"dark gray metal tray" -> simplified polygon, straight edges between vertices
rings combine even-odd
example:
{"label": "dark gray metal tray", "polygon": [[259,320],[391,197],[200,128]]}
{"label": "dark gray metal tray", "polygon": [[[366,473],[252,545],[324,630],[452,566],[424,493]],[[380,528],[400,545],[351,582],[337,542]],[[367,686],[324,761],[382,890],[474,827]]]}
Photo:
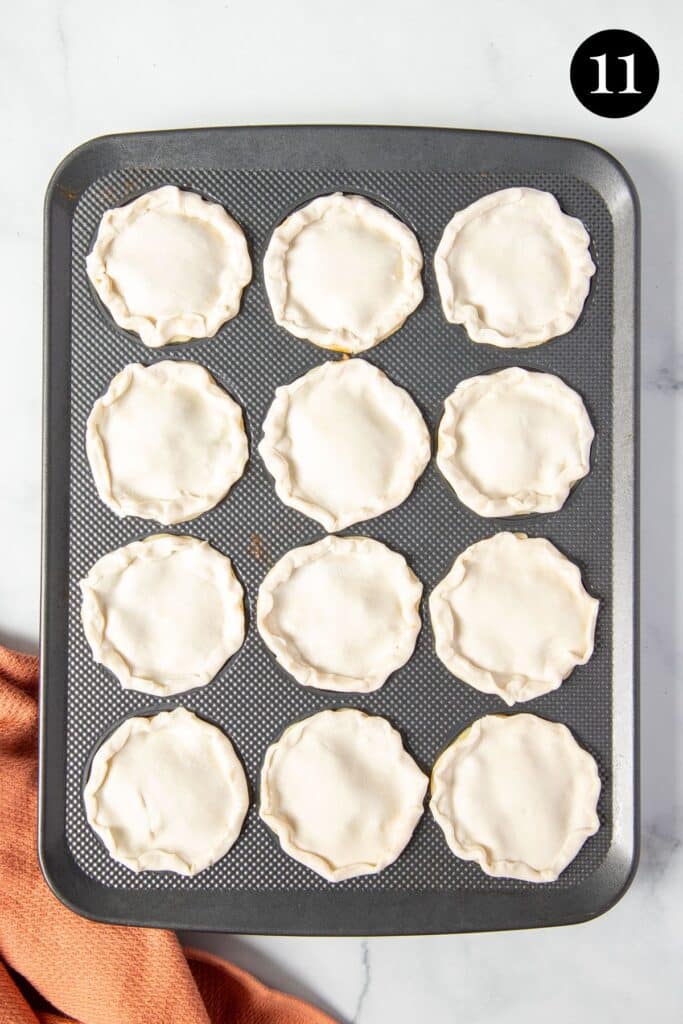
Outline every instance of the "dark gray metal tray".
{"label": "dark gray metal tray", "polygon": [[[427,933],[545,926],[589,919],[609,908],[627,888],[637,860],[636,490],[638,306],[638,210],[634,190],[621,167],[606,152],[577,141],[506,134],[419,128],[278,127],[209,129],[106,137],[87,143],[66,158],[54,174],[46,198],[44,479],[40,797],[40,858],[45,876],[59,898],[79,913],[105,921],[240,932],[315,934]],[[465,376],[513,364],[556,373],[583,395],[596,428],[591,472],[560,512],[521,520],[482,520],[460,505],[432,462],[405,505],[345,532],[369,534],[404,553],[429,592],[464,546],[509,526],[548,537],[581,566],[588,589],[601,599],[595,654],[559,689],[522,708],[565,723],[597,759],[603,785],[599,808],[602,826],[556,883],[541,886],[485,876],[476,865],[454,858],[428,811],[403,855],[383,873],[331,885],[282,853],[252,806],[241,838],[226,858],[194,878],[151,872],[135,875],[111,859],[86,823],[81,790],[92,751],[121,718],[162,706],[150,696],[125,690],[92,659],[80,626],[78,581],[98,557],[116,546],[158,531],[156,524],[132,518],[118,520],[98,499],[84,455],[86,415],[113,375],[130,361],[191,360],[201,363],[242,403],[252,451],[247,472],[226,501],[194,521],[171,529],[208,539],[233,559],[253,610],[259,581],[285,551],[322,535],[316,524],[280,504],[255,448],[274,389],[334,355],[294,338],[274,324],[264,290],[261,263],[270,232],[291,209],[314,195],[337,190],[359,192],[387,206],[415,230],[425,254],[425,301],[398,333],[365,355],[411,392],[434,432],[444,399]],[[474,344],[441,314],[432,267],[433,251],[452,212],[491,190],[521,184],[549,190],[589,228],[597,271],[583,315],[573,332],[535,349],[511,351]],[[168,182],[224,204],[246,230],[255,271],[240,314],[212,338],[154,351],[116,327],[89,287],[83,264],[103,210]],[[244,761],[254,798],[263,751],[291,720],[328,706],[353,705],[386,716],[400,729],[412,754],[427,772],[443,747],[474,718],[504,708],[498,698],[479,693],[454,679],[435,657],[426,606],[415,656],[375,694],[349,696],[305,690],[279,670],[251,624],[245,646],[207,687],[180,695],[163,706],[183,704],[226,729]]]}

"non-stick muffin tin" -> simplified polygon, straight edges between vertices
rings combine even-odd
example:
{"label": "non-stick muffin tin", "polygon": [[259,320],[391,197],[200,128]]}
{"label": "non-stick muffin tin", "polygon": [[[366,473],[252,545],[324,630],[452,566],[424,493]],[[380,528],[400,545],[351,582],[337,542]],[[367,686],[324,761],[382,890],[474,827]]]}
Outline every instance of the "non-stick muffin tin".
{"label": "non-stick muffin tin", "polygon": [[[44,528],[40,801],[40,856],[45,875],[58,896],[79,913],[106,921],[239,932],[311,934],[367,934],[465,931],[561,924],[590,918],[610,907],[627,887],[637,858],[636,558],[637,334],[638,214],[634,190],[620,166],[602,150],[571,140],[439,129],[351,127],[216,128],[108,137],[85,144],[62,162],[49,185],[46,204]],[[388,513],[342,532],[372,536],[404,554],[425,587],[422,630],[413,658],[379,690],[368,695],[327,693],[301,687],[277,666],[254,627],[256,593],[264,574],[287,550],[324,536],[317,524],[279,502],[256,448],[274,389],[335,355],[299,340],[274,324],[260,269],[271,231],[290,211],[316,195],[339,190],[363,194],[404,220],[418,236],[425,258],[425,301],[395,335],[363,355],[415,398],[434,437],[445,398],[464,377],[512,365],[555,373],[582,395],[596,430],[591,471],[558,513],[514,519],[482,519],[461,505],[432,460],[407,502]],[[354,706],[389,718],[424,771],[463,728],[483,714],[507,710],[500,699],[477,692],[451,676],[435,655],[425,598],[465,547],[504,528],[547,537],[580,566],[587,589],[601,600],[594,656],[556,691],[515,708],[563,722],[597,759],[601,777],[600,828],[556,882],[543,885],[487,877],[476,865],[453,857],[428,810],[403,855],[384,872],[332,885],[284,855],[257,815],[258,773],[266,748],[292,721],[326,707]],[[97,497],[85,453],[85,424],[92,405],[125,364],[170,359],[197,361],[243,405],[251,454],[247,470],[226,500],[192,522],[169,529],[208,540],[231,558],[244,585],[250,622],[245,645],[209,685],[163,702],[123,688],[92,657],[81,628],[79,580],[105,551],[160,531],[153,522],[115,516]],[[193,878],[149,871],[136,875],[111,859],[87,823],[82,793],[93,751],[123,718],[181,704],[226,730],[244,762],[253,801],[241,837],[226,858]],[[442,315],[432,267],[433,252],[452,213],[492,190],[516,185],[546,189],[587,226],[597,270],[582,316],[572,332],[531,350],[505,350],[475,343]],[[104,210],[164,184],[175,184],[223,204],[246,231],[255,272],[239,314],[211,338],[153,350],[116,326],[88,283],[84,261]]]}

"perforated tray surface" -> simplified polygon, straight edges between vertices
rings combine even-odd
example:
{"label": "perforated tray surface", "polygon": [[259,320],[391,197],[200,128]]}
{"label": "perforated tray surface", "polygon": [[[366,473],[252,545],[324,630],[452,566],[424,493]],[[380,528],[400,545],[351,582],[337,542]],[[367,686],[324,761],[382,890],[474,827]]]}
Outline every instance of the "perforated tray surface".
{"label": "perforated tray surface", "polygon": [[[633,584],[637,216],[633,192],[621,169],[602,151],[573,141],[448,130],[314,127],[212,130],[112,137],[90,142],[65,160],[49,187],[46,210],[46,394],[40,852],[44,872],[58,896],[79,912],[103,920],[241,932],[359,934],[474,930],[564,923],[597,915],[613,903],[627,886],[636,859]],[[482,520],[460,504],[432,461],[411,497],[400,508],[343,532],[371,535],[404,554],[429,593],[466,545],[509,527],[548,537],[581,567],[586,586],[601,602],[595,653],[559,690],[517,708],[564,722],[597,760],[603,786],[599,806],[601,827],[555,884],[541,886],[485,876],[476,865],[454,858],[428,811],[403,855],[385,871],[332,886],[283,854],[256,812],[257,780],[265,749],[291,721],[326,707],[350,705],[388,717],[427,773],[438,754],[473,718],[505,710],[499,698],[481,694],[453,678],[435,656],[426,603],[416,654],[377,692],[367,695],[330,694],[301,687],[277,667],[254,628],[257,585],[286,550],[321,537],[317,524],[280,503],[255,448],[274,389],[335,355],[296,339],[274,324],[263,285],[262,259],[271,231],[292,209],[313,196],[337,190],[360,193],[384,205],[414,229],[425,255],[425,300],[399,332],[364,356],[412,394],[434,435],[446,396],[466,376],[515,364],[558,374],[583,396],[596,429],[591,472],[559,513],[512,520]],[[117,517],[99,501],[84,452],[85,421],[94,402],[127,362],[167,359],[193,360],[205,366],[244,407],[251,459],[244,477],[218,507],[170,531],[204,538],[231,557],[245,587],[251,622],[244,647],[211,684],[162,703],[150,696],[126,690],[92,658],[81,627],[79,581],[102,553],[160,530],[154,522]],[[253,800],[242,836],[228,856],[194,878],[151,872],[135,875],[111,859],[86,822],[82,793],[91,755],[101,741],[125,716],[182,704],[225,729],[245,762]],[[447,324],[441,311],[431,262],[442,231],[454,211],[495,189],[524,184],[554,192],[566,212],[580,218],[589,229],[597,272],[580,322],[570,334],[534,349],[509,351],[471,343],[462,328]],[[255,270],[240,313],[213,338],[152,351],[116,327],[89,287],[84,262],[104,210],[169,182],[225,205],[246,231]]]}

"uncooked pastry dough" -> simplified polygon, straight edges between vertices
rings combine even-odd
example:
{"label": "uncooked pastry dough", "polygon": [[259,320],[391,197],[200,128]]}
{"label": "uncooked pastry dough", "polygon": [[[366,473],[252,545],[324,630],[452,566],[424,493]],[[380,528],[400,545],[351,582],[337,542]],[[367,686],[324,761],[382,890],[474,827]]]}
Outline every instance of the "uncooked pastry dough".
{"label": "uncooked pastry dough", "polygon": [[258,595],[257,620],[259,632],[280,663],[301,684],[318,688],[350,692],[369,692],[380,687],[391,673],[403,665],[412,654],[421,624],[419,609],[422,587],[403,557],[377,541],[363,537],[328,537],[319,542],[292,550],[277,562],[262,582]]}
{"label": "uncooked pastry dough", "polygon": [[181,707],[149,717],[135,717],[125,720],[96,752],[84,794],[88,821],[104,843],[111,856],[136,872],[144,870],[168,870],[187,875],[195,875],[224,856],[239,836],[249,803],[245,773],[229,740],[222,731]]}
{"label": "uncooked pastry dough", "polygon": [[600,828],[596,809],[601,786],[594,758],[579,745],[565,726],[526,713],[507,716],[488,715],[464,731],[439,757],[432,771],[430,808],[454,854],[464,859],[477,861],[485,873],[498,877],[510,877],[535,882],[553,882],[575,857],[588,837]]}
{"label": "uncooked pastry dough", "polygon": [[166,696],[207,684],[243,643],[245,628],[242,587],[234,575],[230,560],[205,542],[191,537],[161,534],[121,547],[100,558],[81,582],[83,627],[95,659],[111,670],[125,688]]}
{"label": "uncooked pastry dough", "polygon": [[437,464],[463,503],[482,516],[490,517],[555,511],[562,507],[573,484],[589,472],[591,447],[594,431],[581,397],[556,376],[514,367],[462,381],[445,402],[445,411],[439,428]]}
{"label": "uncooked pastry dough", "polygon": [[509,706],[557,689],[577,664],[586,664],[592,653],[599,602],[584,590],[579,569],[544,538],[530,538],[522,533],[503,532],[469,547],[455,561],[451,570],[431,594],[429,603],[437,655],[453,674],[480,691],[498,694]]}
{"label": "uncooked pastry dough", "polygon": [[435,254],[435,270],[444,314],[450,322],[464,324],[471,340],[503,347],[524,348],[540,344],[573,328],[581,313],[595,268],[589,252],[590,238],[581,221],[563,213],[555,197],[550,193],[528,188],[510,188],[487,195],[455,214],[447,226]]}
{"label": "uncooked pastry dough", "polygon": [[163,361],[148,367],[132,363],[114,377],[106,394],[96,401],[87,423],[86,447],[99,497],[119,516],[133,515],[167,524],[191,520],[219,502],[242,475],[249,454],[241,409],[204,368],[194,363]]}
{"label": "uncooked pastry dough", "polygon": [[279,740],[268,748],[262,770],[260,816],[278,836],[283,851],[332,882],[378,872],[396,860],[409,841],[423,811],[423,803],[428,780],[404,748],[400,735],[385,719],[347,708],[339,710],[326,710],[288,727]]}
{"label": "uncooked pastry dough", "polygon": [[385,210],[361,196],[338,193],[317,198],[288,217],[273,233],[264,260],[265,284],[276,322],[298,337],[309,340],[320,346],[355,353],[368,349],[396,331],[419,304],[423,296],[421,273],[423,262],[420,247],[412,231]]}
{"label": "uncooked pastry dough", "polygon": [[259,449],[281,500],[319,522],[329,533],[373,517],[401,504],[407,497],[430,459],[430,437],[422,416],[408,393],[391,382],[380,370],[360,359],[326,362],[286,386],[279,387],[262,427],[264,434]]}
{"label": "uncooked pastry dough", "polygon": [[158,347],[169,343],[213,336],[222,325],[238,313],[242,291],[251,279],[251,264],[243,231],[222,206],[204,200],[198,195],[169,185],[141,196],[128,204],[108,210],[103,215],[95,242],[86,262],[87,272],[98,294],[120,327],[137,332],[148,347]]}

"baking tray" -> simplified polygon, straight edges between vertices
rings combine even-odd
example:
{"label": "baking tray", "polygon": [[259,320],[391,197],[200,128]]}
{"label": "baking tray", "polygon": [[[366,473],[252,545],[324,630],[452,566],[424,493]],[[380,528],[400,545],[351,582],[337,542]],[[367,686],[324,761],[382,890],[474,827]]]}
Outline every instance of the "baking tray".
{"label": "baking tray", "polygon": [[[343,127],[264,127],[215,129],[112,136],[89,142],[64,159],[49,185],[46,202],[44,510],[39,854],[45,876],[59,898],[78,913],[105,921],[253,933],[344,934],[428,933],[529,927],[576,922],[603,913],[626,890],[637,860],[636,645],[636,495],[638,287],[638,218],[636,194],[625,172],[608,154],[583,142],[497,133],[415,128]],[[501,529],[513,527],[548,537],[581,567],[588,590],[601,599],[595,653],[559,690],[517,708],[564,722],[598,761],[603,787],[598,810],[602,826],[556,883],[539,885],[485,876],[476,865],[454,858],[428,811],[403,855],[383,873],[332,885],[284,855],[256,812],[258,770],[266,747],[290,721],[329,706],[353,705],[386,716],[400,729],[412,754],[426,772],[445,745],[476,717],[505,708],[497,697],[479,693],[453,678],[435,657],[426,606],[415,656],[378,691],[367,695],[329,694],[301,687],[278,668],[256,632],[253,613],[259,581],[283,552],[323,535],[315,523],[279,502],[255,448],[274,389],[334,355],[294,338],[272,322],[260,265],[271,231],[289,211],[315,195],[337,190],[361,193],[391,209],[417,233],[425,256],[425,300],[398,333],[365,355],[412,394],[434,433],[446,397],[463,377],[514,364],[558,374],[583,395],[596,429],[591,472],[559,513],[512,520],[482,520],[461,505],[432,462],[410,497],[400,508],[343,532],[371,535],[404,553],[429,592],[464,547]],[[250,441],[249,469],[225,502],[192,522],[169,530],[205,538],[231,557],[245,586],[250,618],[246,644],[210,685],[164,702],[122,688],[91,656],[80,625],[78,581],[105,551],[158,531],[158,524],[133,518],[119,519],[98,500],[85,455],[84,432],[89,409],[117,371],[130,362],[166,359],[193,360],[205,366],[243,404]],[[162,872],[135,875],[112,860],[86,822],[81,791],[92,752],[124,716],[182,704],[226,729],[246,765],[253,801],[242,836],[228,856],[193,879]],[[492,190],[515,185],[548,189],[589,228],[597,271],[583,314],[573,332],[535,349],[508,351],[473,343],[441,314],[431,261],[442,230],[454,211]],[[240,314],[212,338],[154,351],[116,327],[88,285],[84,262],[103,210],[168,182],[226,205],[246,231],[255,271]]]}

